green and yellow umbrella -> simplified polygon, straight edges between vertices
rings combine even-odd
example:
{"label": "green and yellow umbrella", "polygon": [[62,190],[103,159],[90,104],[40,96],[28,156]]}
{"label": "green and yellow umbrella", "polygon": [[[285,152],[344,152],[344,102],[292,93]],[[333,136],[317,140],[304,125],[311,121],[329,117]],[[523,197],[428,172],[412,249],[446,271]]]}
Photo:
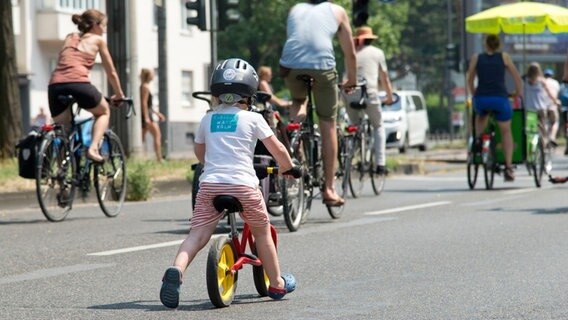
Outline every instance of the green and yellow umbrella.
{"label": "green and yellow umbrella", "polygon": [[466,18],[466,31],[472,33],[482,33],[497,34],[501,32],[509,34],[536,34],[543,33],[547,27],[551,33],[559,33],[568,32],[568,9],[563,7],[545,3],[527,2],[516,2],[518,3],[506,4],[488,9]]}

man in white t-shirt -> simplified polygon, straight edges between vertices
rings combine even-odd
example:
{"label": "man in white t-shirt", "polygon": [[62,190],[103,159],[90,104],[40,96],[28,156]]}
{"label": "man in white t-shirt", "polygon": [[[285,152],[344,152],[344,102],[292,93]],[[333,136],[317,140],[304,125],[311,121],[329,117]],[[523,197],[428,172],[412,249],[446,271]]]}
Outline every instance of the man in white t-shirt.
{"label": "man in white t-shirt", "polygon": [[[387,171],[385,166],[386,160],[386,139],[381,110],[381,101],[379,97],[379,92],[382,88],[386,93],[386,98],[385,103],[390,105],[393,101],[393,92],[391,83],[388,76],[388,70],[384,53],[380,48],[371,45],[374,40],[378,38],[370,27],[364,26],[356,29],[354,40],[356,50],[357,72],[358,77],[364,79],[366,83],[366,107],[364,110],[367,114],[373,128],[375,155],[377,162],[376,173],[386,175]],[[359,88],[354,94],[344,96],[348,102],[346,107],[351,123],[357,123],[359,119],[361,110],[357,110],[349,106],[353,99],[360,100],[361,94]]]}

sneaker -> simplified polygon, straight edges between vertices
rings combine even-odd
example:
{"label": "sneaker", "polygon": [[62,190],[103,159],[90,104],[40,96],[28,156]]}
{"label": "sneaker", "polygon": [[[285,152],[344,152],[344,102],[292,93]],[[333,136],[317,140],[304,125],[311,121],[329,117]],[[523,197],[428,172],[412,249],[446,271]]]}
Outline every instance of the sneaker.
{"label": "sneaker", "polygon": [[506,182],[511,182],[515,180],[514,173],[513,169],[511,168],[506,168],[504,172],[504,178]]}
{"label": "sneaker", "polygon": [[549,140],[549,146],[553,148],[555,148],[559,145],[558,144],[555,140],[550,139],[552,140]]}
{"label": "sneaker", "polygon": [[182,273],[180,269],[176,267],[169,267],[165,272],[162,280],[162,284],[160,292],[160,300],[165,307],[172,308],[177,308],[179,303],[180,287],[182,280]]}
{"label": "sneaker", "polygon": [[389,171],[386,167],[387,166],[382,165],[378,165],[376,168],[375,173],[381,175],[388,175]]}
{"label": "sneaker", "polygon": [[282,274],[282,280],[283,278],[285,284],[283,289],[275,288],[271,286],[268,289],[268,296],[274,300],[278,300],[282,299],[285,295],[294,291],[296,287],[296,282],[294,276],[290,274]]}

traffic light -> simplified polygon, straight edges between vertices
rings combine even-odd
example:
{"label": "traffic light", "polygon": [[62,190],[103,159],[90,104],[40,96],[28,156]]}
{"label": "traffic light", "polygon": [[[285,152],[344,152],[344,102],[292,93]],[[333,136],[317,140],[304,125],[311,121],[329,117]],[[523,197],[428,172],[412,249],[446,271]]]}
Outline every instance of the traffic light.
{"label": "traffic light", "polygon": [[460,49],[459,45],[453,44],[451,43],[446,45],[446,67],[453,70],[457,72],[460,72]]}
{"label": "traffic light", "polygon": [[353,0],[352,7],[353,23],[355,27],[359,27],[365,25],[366,25],[369,15],[368,10],[368,6],[369,0]]}
{"label": "traffic light", "polygon": [[240,19],[239,4],[239,0],[217,0],[218,10],[218,29],[221,30],[225,29],[229,24],[237,23]]}
{"label": "traffic light", "polygon": [[186,20],[187,24],[196,26],[203,31],[207,30],[206,27],[206,15],[205,0],[189,0],[191,1],[186,1],[185,5],[188,10],[188,16]]}

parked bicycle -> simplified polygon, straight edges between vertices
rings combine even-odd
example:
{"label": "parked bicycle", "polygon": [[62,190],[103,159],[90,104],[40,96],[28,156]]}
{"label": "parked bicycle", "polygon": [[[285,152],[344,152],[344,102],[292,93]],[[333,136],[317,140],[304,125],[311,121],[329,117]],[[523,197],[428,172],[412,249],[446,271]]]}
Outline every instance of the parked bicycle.
{"label": "parked bicycle", "polygon": [[[218,195],[213,200],[216,210],[227,216],[231,230],[229,234],[215,239],[212,244],[208,253],[206,279],[209,298],[216,307],[227,307],[232,303],[237,286],[238,272],[246,264],[253,265],[253,280],[257,291],[260,296],[267,296],[270,283],[262,265],[262,261],[258,258],[254,238],[246,222],[240,234],[236,225],[236,213],[241,213],[243,209],[242,205],[238,199],[229,195]],[[278,168],[255,163],[256,176],[261,180],[269,175],[278,174]],[[300,167],[295,167],[286,173],[298,178],[302,176]],[[273,225],[270,225],[272,239],[276,247],[278,243],[276,230]],[[248,245],[250,252],[246,252]]]}
{"label": "parked bicycle", "polygon": [[[56,222],[64,220],[72,208],[77,186],[81,192],[83,197],[87,196],[93,184],[95,189],[98,202],[104,214],[108,217],[115,217],[120,213],[126,194],[126,158],[124,150],[119,138],[110,128],[105,132],[99,148],[101,156],[105,159],[103,163],[95,163],[85,156],[90,142],[90,134],[82,133],[86,126],[92,125],[93,117],[80,120],[75,120],[81,110],[78,106],[73,110],[76,100],[71,96],[59,96],[60,101],[69,107],[73,115],[70,126],[70,131],[58,124],[46,124],[41,129],[41,142],[36,162],[36,192],[42,212],[49,221]],[[132,98],[118,100],[118,103],[125,103],[128,107],[125,117],[129,118],[134,112]]]}

